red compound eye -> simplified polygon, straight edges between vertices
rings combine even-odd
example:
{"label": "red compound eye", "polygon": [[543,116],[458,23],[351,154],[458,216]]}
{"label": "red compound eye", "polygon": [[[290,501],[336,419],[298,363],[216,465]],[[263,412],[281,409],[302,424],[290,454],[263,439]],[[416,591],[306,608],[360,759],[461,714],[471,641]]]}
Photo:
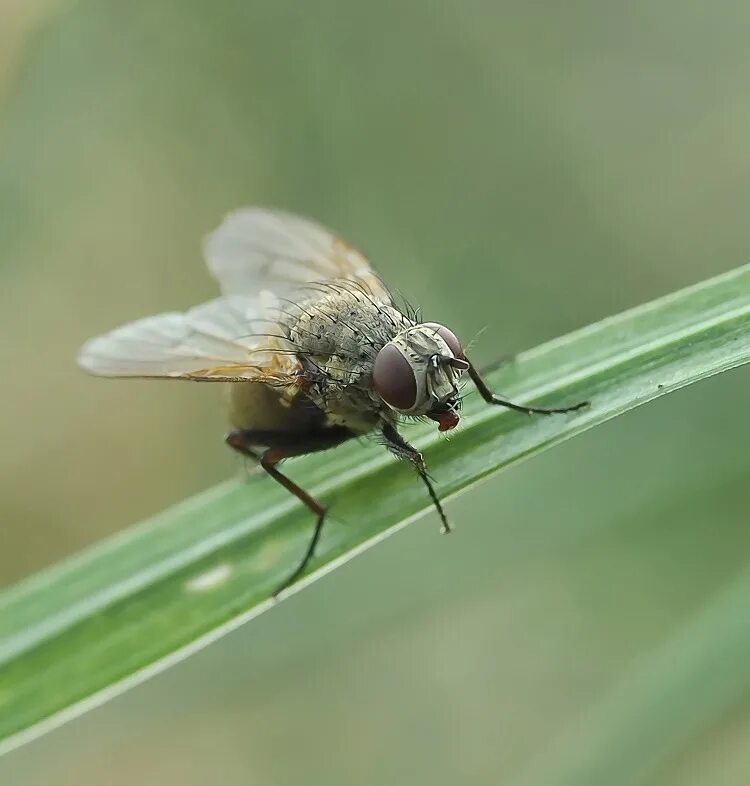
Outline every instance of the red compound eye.
{"label": "red compound eye", "polygon": [[464,357],[463,349],[459,340],[453,332],[446,327],[437,323],[429,322],[423,324],[438,333],[448,346],[456,359],[463,359]]}
{"label": "red compound eye", "polygon": [[392,344],[387,344],[379,352],[376,358],[373,371],[373,381],[376,392],[386,403],[398,410],[408,411],[416,405],[417,385],[413,369],[406,358],[397,347]]}

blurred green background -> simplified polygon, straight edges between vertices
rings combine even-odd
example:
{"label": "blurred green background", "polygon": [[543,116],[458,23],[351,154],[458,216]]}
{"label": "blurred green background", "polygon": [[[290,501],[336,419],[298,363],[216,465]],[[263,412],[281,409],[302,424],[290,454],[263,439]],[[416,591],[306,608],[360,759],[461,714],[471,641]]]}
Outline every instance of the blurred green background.
{"label": "blurred green background", "polygon": [[[747,261],[750,248],[750,61],[748,4],[635,0],[631,2],[354,2],[279,0],[0,0],[0,360],[3,370],[0,459],[0,585],[7,585],[239,470],[222,441],[225,426],[218,388],[94,380],[77,371],[74,353],[86,337],[153,311],[185,308],[216,293],[200,259],[200,239],[228,209],[244,204],[278,205],[317,217],[366,250],[388,282],[467,339],[486,326],[475,352],[485,363]],[[738,370],[662,400],[514,469],[449,505],[458,533],[444,540],[434,514],[177,668],[0,761],[0,783],[25,785],[239,784],[499,784],[521,778],[562,734],[579,723],[642,658],[665,642],[740,574],[748,564],[748,371]],[[731,710],[663,760],[649,782],[661,785],[747,784],[750,770],[750,696],[737,695]]]}

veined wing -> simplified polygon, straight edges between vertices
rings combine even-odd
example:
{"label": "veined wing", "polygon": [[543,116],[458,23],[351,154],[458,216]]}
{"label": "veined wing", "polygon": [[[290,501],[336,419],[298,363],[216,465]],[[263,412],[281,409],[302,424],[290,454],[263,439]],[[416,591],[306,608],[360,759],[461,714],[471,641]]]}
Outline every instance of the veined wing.
{"label": "veined wing", "polygon": [[318,223],[283,211],[251,207],[237,210],[229,214],[218,228],[207,237],[204,244],[204,252],[209,270],[220,283],[222,293],[226,295],[238,294],[253,296],[264,290],[285,298],[293,297],[308,285],[337,279],[350,281],[364,288],[371,297],[380,302],[390,302],[390,295],[361,252]]}
{"label": "veined wing", "polygon": [[218,298],[184,313],[165,313],[145,318],[125,325],[87,342],[80,350],[78,362],[86,370],[96,375],[175,378],[220,381],[261,381],[270,384],[288,385],[295,382],[298,365],[292,346],[279,331],[278,325],[263,318],[266,309],[263,297],[234,296]]}
{"label": "veined wing", "polygon": [[306,285],[337,280],[349,281],[375,301],[390,304],[390,295],[361,252],[315,222],[280,211],[248,207],[229,214],[223,222],[205,241],[205,254],[209,269],[219,282],[224,296],[183,313],[166,313],[138,320],[87,342],[80,351],[79,364],[89,372],[104,376],[159,377],[224,381],[258,380],[271,384],[290,385],[296,383],[299,366],[293,346],[278,323],[285,299],[301,299]]}

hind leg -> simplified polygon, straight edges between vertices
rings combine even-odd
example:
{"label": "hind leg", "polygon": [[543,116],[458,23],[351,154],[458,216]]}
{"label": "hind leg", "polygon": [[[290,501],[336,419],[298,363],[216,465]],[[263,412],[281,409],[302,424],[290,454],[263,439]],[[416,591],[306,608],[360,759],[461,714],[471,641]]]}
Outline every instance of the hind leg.
{"label": "hind leg", "polygon": [[275,596],[292,584],[303,574],[314,554],[325,520],[326,508],[296,483],[285,475],[276,466],[283,459],[329,449],[353,437],[353,433],[343,426],[331,426],[303,433],[296,433],[267,430],[236,430],[229,433],[226,438],[227,444],[241,454],[258,460],[265,472],[296,497],[317,516],[315,528],[310,542],[303,558],[297,568],[274,592]]}

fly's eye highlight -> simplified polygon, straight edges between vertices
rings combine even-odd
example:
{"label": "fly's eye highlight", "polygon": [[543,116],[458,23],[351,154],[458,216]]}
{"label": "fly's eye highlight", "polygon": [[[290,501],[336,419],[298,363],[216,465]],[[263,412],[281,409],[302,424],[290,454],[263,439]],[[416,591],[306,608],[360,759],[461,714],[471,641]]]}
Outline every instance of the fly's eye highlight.
{"label": "fly's eye highlight", "polygon": [[417,384],[413,368],[407,359],[397,347],[392,344],[386,344],[379,352],[376,358],[373,371],[373,384],[378,395],[390,406],[398,410],[408,411],[415,406],[417,394]]}
{"label": "fly's eye highlight", "polygon": [[424,324],[433,330],[445,341],[455,358],[460,359],[464,359],[464,354],[463,349],[459,340],[453,332],[446,327],[438,323],[430,322]]}

